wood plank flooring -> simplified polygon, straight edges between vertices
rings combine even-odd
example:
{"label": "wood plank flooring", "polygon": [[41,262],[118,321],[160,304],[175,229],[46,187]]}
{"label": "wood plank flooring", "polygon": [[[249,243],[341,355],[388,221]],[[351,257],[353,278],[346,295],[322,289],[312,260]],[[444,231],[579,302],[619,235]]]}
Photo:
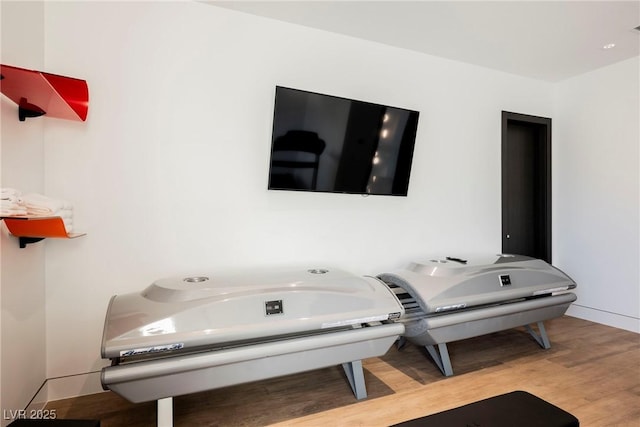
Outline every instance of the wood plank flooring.
{"label": "wood plank flooring", "polygon": [[[640,427],[640,335],[575,318],[565,316],[545,323],[552,347],[547,350],[541,349],[523,327],[448,344],[455,376],[445,378],[422,349],[409,344],[400,350],[393,347],[384,357],[363,360],[368,397],[360,401],[355,399],[340,366],[174,398],[174,423],[175,427],[198,426],[387,426],[515,390],[525,390],[571,413],[579,419],[581,427]],[[132,404],[110,392],[50,402],[46,409],[56,409],[58,418],[83,418],[100,419],[102,427],[150,427],[156,424],[155,402]]]}

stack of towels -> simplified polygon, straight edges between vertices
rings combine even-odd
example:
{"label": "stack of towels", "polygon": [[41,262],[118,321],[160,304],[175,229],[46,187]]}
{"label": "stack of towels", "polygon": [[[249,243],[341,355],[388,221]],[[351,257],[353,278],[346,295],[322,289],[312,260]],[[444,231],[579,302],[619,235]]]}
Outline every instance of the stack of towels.
{"label": "stack of towels", "polygon": [[27,211],[22,202],[21,196],[21,192],[18,190],[10,188],[0,188],[0,216],[23,216],[27,215]]}
{"label": "stack of towels", "polygon": [[68,202],[63,200],[55,199],[36,193],[23,194],[18,190],[7,188],[0,188],[1,207],[0,216],[21,216],[50,217],[54,216],[61,217],[64,223],[66,231],[69,232],[73,229],[73,206]]}

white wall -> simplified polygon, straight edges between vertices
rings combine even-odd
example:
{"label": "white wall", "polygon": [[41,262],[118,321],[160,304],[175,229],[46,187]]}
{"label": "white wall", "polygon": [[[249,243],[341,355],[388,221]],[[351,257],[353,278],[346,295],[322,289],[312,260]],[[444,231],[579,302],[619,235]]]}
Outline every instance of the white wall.
{"label": "white wall", "polygon": [[[552,115],[552,87],[548,84],[334,34],[269,20],[197,3],[148,3],[57,2],[46,4],[46,66],[54,71],[87,80],[90,88],[89,118],[85,124],[59,121],[46,128],[46,193],[75,202],[75,228],[89,235],[72,241],[47,240],[47,312],[48,378],[95,371],[106,363],[100,359],[100,341],[107,302],[112,294],[139,291],[155,279],[168,275],[219,271],[228,268],[291,264],[314,266],[336,265],[358,274],[374,274],[431,254],[455,254],[472,251],[500,252],[500,110],[545,116]],[[276,84],[412,109],[421,111],[409,196],[402,198],[266,191],[274,96]],[[50,391],[52,399],[87,390],[97,382],[96,375]]]}
{"label": "white wall", "polygon": [[[17,239],[9,236],[3,223],[0,227],[0,408],[4,411],[0,425],[6,425],[11,417],[11,411],[24,409],[46,379],[45,316],[45,261],[44,248],[33,244],[24,249],[19,249]],[[43,133],[44,123],[41,119],[19,122],[17,105],[3,95],[0,100],[0,187],[9,187],[31,192],[42,192],[44,171]],[[44,62],[44,8],[42,2],[15,2],[1,1],[0,6],[1,38],[0,63],[33,69],[41,69]]]}
{"label": "white wall", "polygon": [[640,69],[637,57],[562,82],[557,85],[554,119],[554,232],[556,244],[554,262],[569,273],[580,284],[577,292],[579,299],[570,309],[570,314],[598,322],[640,332],[640,215],[639,159],[640,133]]}

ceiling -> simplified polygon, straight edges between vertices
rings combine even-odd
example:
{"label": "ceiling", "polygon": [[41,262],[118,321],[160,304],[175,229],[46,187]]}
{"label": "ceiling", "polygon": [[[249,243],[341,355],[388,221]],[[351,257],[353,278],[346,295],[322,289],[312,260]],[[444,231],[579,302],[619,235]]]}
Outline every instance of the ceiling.
{"label": "ceiling", "polygon": [[[555,82],[640,55],[640,31],[636,29],[640,24],[640,0],[630,1],[517,1],[267,1],[222,1],[210,0],[205,3],[278,20],[359,38],[541,80]],[[602,47],[615,42],[615,47],[608,49]]]}

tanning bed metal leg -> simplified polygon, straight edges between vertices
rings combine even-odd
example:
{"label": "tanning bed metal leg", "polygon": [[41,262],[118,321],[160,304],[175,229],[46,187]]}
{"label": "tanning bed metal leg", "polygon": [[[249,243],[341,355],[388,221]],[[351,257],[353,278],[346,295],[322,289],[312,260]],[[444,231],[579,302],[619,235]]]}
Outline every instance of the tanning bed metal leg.
{"label": "tanning bed metal leg", "polygon": [[534,329],[530,325],[526,325],[527,330],[541,347],[545,349],[549,349],[551,347],[550,342],[547,335],[546,330],[542,321],[537,322],[539,333],[536,333]]}
{"label": "tanning bed metal leg", "polygon": [[[439,343],[437,351],[433,345],[424,346],[438,367],[445,376],[449,376],[453,375],[452,365],[451,364],[446,343]],[[542,321],[539,322],[537,322],[538,332],[535,331],[530,325],[526,325],[526,329],[541,347],[548,350],[551,346],[546,330]]]}
{"label": "tanning bed metal leg", "polygon": [[355,397],[359,400],[367,397],[366,387],[365,385],[361,359],[360,360],[344,363],[342,365]]}
{"label": "tanning bed metal leg", "polygon": [[172,396],[167,398],[157,400],[157,427],[173,427],[173,405]]}
{"label": "tanning bed metal leg", "polygon": [[403,336],[401,336],[397,339],[396,344],[396,348],[399,350],[403,348],[406,344],[407,341],[405,337]]}
{"label": "tanning bed metal leg", "polygon": [[438,352],[433,345],[426,345],[425,347],[431,356],[438,367],[445,376],[452,376],[453,372],[447,347],[446,343],[439,343],[438,346]]}

